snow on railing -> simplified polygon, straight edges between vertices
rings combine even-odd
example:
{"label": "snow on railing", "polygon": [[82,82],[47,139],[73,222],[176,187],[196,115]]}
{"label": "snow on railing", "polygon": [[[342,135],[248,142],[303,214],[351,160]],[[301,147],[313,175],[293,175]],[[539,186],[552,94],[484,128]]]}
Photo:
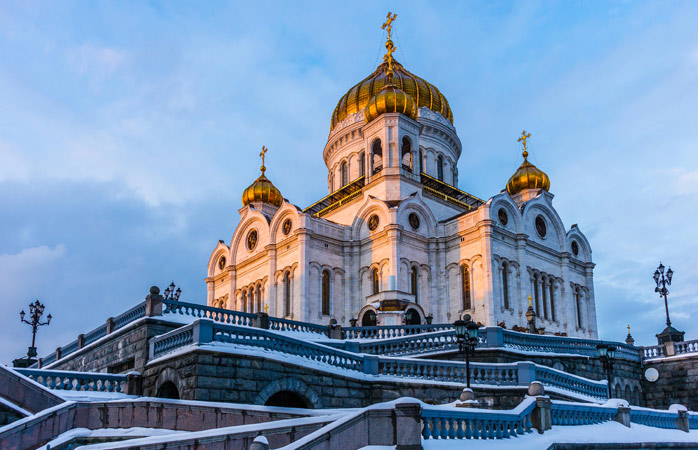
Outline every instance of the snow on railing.
{"label": "snow on railing", "polygon": [[596,381],[551,368],[546,366],[536,365],[535,374],[535,379],[547,386],[553,386],[579,394],[590,396],[598,400],[607,399],[608,386],[606,381]]}
{"label": "snow on railing", "polygon": [[[643,347],[643,355],[644,359],[650,359],[689,354],[694,353],[698,353],[698,338],[697,340],[678,342],[672,342],[665,344]],[[667,345],[671,346],[673,350],[667,351]]]}
{"label": "snow on railing", "polygon": [[551,421],[552,425],[581,425],[596,424],[608,421],[613,420],[618,411],[618,407],[614,407],[599,405],[575,403],[553,401],[551,407]]}
{"label": "snow on railing", "polygon": [[291,331],[315,333],[319,334],[326,335],[329,327],[321,325],[305,322],[303,322],[286,319],[269,316],[269,328],[278,331]]}
{"label": "snow on railing", "polygon": [[642,408],[632,408],[630,412],[630,422],[657,428],[669,429],[676,429],[677,412],[667,411],[661,411]]}
{"label": "snow on railing", "polygon": [[347,327],[342,329],[345,339],[385,339],[431,332],[449,330],[453,330],[453,324],[429,324],[425,325],[403,325],[381,326],[371,326]]}
{"label": "snow on railing", "polygon": [[504,439],[521,435],[532,431],[531,416],[536,406],[535,398],[528,398],[514,410],[502,411],[475,409],[463,409],[423,406],[422,413],[422,435],[424,439]]}
{"label": "snow on railing", "polygon": [[213,307],[205,305],[184,302],[166,299],[163,302],[163,316],[170,315],[177,315],[195,318],[207,318],[218,322],[236,325],[247,326],[252,326],[256,314]]}
{"label": "snow on railing", "polygon": [[15,371],[50,389],[60,390],[79,391],[114,392],[120,393],[126,392],[127,375],[123,374],[114,374],[81,372],[39,369],[21,368],[14,368]]}
{"label": "snow on railing", "polygon": [[[379,368],[378,373],[382,375],[462,383],[466,380],[466,365],[461,362],[404,358],[398,358],[380,357],[378,361]],[[488,363],[474,363],[470,362],[471,383],[479,384],[517,386],[519,385],[519,363],[502,363],[498,364]],[[529,368],[528,364],[521,367]]]}

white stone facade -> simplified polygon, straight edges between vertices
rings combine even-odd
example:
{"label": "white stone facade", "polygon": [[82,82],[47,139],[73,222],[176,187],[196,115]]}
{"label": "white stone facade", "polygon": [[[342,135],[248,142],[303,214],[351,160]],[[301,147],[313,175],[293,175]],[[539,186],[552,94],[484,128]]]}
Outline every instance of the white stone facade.
{"label": "white stone facade", "polygon": [[[462,146],[453,126],[439,114],[420,107],[417,122],[399,113],[385,114],[365,125],[362,112],[350,116],[332,130],[323,154],[328,170],[328,187],[334,203],[301,209],[286,201],[279,207],[254,202],[240,210],[241,220],[229,244],[220,241],[210,257],[208,269],[208,305],[253,312],[267,308],[270,315],[323,324],[334,318],[345,327],[372,300],[397,296],[419,305],[421,319],[430,314],[435,323],[453,322],[466,313],[484,325],[525,326],[529,294],[538,316],[537,325],[549,333],[565,333],[570,336],[597,338],[590,243],[575,224],[567,231],[552,204],[553,195],[541,189],[530,189],[512,197],[505,190],[484,202],[471,196],[471,208],[451,196],[458,181],[457,163]],[[251,249],[247,242],[251,232],[256,229],[256,245]],[[374,214],[378,219],[377,227],[371,231],[367,223]],[[536,221],[543,220],[546,231],[543,237],[537,230]],[[341,186],[354,185],[353,193],[343,193]],[[410,214],[415,214],[420,224],[410,223]],[[379,139],[380,157],[373,151]]]}

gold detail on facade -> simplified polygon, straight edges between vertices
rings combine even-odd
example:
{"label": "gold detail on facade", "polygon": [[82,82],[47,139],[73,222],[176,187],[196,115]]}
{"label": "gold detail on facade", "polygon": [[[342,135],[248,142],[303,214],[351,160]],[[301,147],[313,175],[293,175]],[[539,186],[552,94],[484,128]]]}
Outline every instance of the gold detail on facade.
{"label": "gold detail on facade", "polygon": [[529,308],[532,308],[532,298],[530,294],[528,297],[528,304]]}
{"label": "gold detail on facade", "polygon": [[523,153],[524,161],[514,174],[508,181],[506,187],[507,191],[510,195],[514,195],[526,189],[542,189],[549,192],[550,184],[550,180],[547,174],[539,169],[534,165],[527,161],[528,154],[527,147],[527,140],[531,137],[531,133],[526,133],[524,129],[521,136],[517,141],[522,143],[523,147]]}
{"label": "gold detail on facade", "polygon": [[258,202],[268,203],[278,207],[282,204],[283,198],[280,191],[267,179],[264,173],[266,169],[265,164],[265,156],[268,150],[264,145],[259,155],[262,159],[261,174],[255,181],[255,182],[243,191],[242,200],[243,206],[246,206],[251,203]]}

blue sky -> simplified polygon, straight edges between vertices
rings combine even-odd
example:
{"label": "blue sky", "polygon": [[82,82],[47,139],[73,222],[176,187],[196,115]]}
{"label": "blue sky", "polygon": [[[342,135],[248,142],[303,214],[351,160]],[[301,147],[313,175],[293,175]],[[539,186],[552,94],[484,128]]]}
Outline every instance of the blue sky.
{"label": "blue sky", "polygon": [[237,223],[241,192],[257,176],[259,147],[268,146],[267,174],[291,201],[303,207],[326,195],[326,171],[321,157],[336,101],[355,83],[373,71],[383,53],[381,25],[389,9],[399,14],[394,28],[399,62],[439,87],[450,102],[464,150],[459,164],[460,188],[484,199],[498,193],[521,162],[517,137],[524,128],[532,133],[530,159],[550,175],[554,203],[567,227],[577,222],[592,243],[598,321],[602,338],[623,340],[628,322],[638,343],[652,344],[664,325],[663,304],[654,292],[653,273],[660,260],[676,270],[670,298],[671,320],[691,338],[698,338],[696,288],[698,277],[698,246],[694,230],[698,214],[698,33],[698,2],[401,2],[397,10],[392,2],[22,2],[0,1],[0,254],[1,362],[23,355],[30,340],[29,327],[19,322],[18,312],[39,297],[55,320],[38,334],[39,354],[46,354],[142,300],[151,285],[179,283],[186,301],[205,302],[206,261],[219,238],[229,241]]}

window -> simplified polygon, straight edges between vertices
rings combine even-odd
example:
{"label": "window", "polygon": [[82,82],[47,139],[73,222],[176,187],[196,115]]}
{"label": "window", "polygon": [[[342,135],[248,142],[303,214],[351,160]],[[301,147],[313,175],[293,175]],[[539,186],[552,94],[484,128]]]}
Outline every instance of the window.
{"label": "window", "polygon": [[377,319],[376,314],[373,310],[369,310],[364,313],[364,315],[362,319],[362,326],[376,326],[377,324]]}
{"label": "window", "polygon": [[550,279],[549,289],[550,301],[550,306],[551,320],[555,321],[556,317],[555,316],[555,307],[554,292],[553,281],[554,280]]}
{"label": "window", "polygon": [[542,302],[543,304],[543,315],[545,319],[549,319],[548,311],[547,290],[547,278],[545,277],[541,277]]}
{"label": "window", "polygon": [[242,310],[243,312],[247,312],[247,296],[245,291],[244,290],[241,294],[241,304]]}
{"label": "window", "polygon": [[365,174],[365,155],[362,151],[359,156],[359,177],[364,176]]}
{"label": "window", "polygon": [[321,309],[322,315],[330,315],[330,273],[327,269],[322,272],[321,289]]}
{"label": "window", "polygon": [[533,285],[535,301],[535,311],[537,315],[540,315],[540,311],[541,311],[540,307],[539,294],[539,284],[538,275],[534,273],[533,280]]}
{"label": "window", "polygon": [[410,141],[407,137],[403,137],[402,141],[401,156],[402,164],[402,168],[407,171],[412,172],[413,170],[412,158],[411,149],[411,145]]}
{"label": "window", "polygon": [[577,287],[575,292],[575,296],[577,313],[577,326],[578,328],[582,328],[582,321],[581,304],[582,296],[581,291],[579,287]]}
{"label": "window", "polygon": [[372,271],[372,278],[373,294],[376,294],[380,292],[379,279],[378,269],[376,268],[375,267]]}
{"label": "window", "polygon": [[463,310],[467,310],[472,308],[471,299],[470,284],[470,276],[468,267],[465,265],[461,266],[462,290],[462,306]]}
{"label": "window", "polygon": [[419,160],[418,165],[419,163],[418,171],[421,172],[426,172],[425,168],[423,151],[420,148],[419,153]]}
{"label": "window", "polygon": [[256,311],[258,312],[262,312],[263,308],[261,296],[261,287],[258,285],[256,288],[255,298],[257,303],[256,306]]}
{"label": "window", "polygon": [[502,264],[502,280],[503,300],[503,304],[505,309],[509,309],[509,300],[508,277],[508,265],[505,261]]}
{"label": "window", "polygon": [[415,297],[415,303],[419,303],[418,292],[418,271],[417,267],[413,267],[411,270],[410,275],[410,291]]}
{"label": "window", "polygon": [[444,161],[443,156],[439,155],[437,159],[437,176],[438,180],[443,181],[444,179]]}
{"label": "window", "polygon": [[342,187],[348,184],[348,169],[347,164],[346,162],[342,162],[340,166],[341,186]]}
{"label": "window", "polygon": [[291,296],[290,277],[290,273],[286,272],[284,276],[284,312],[285,316],[289,316],[291,313]]}
{"label": "window", "polygon": [[382,170],[383,167],[382,162],[382,145],[380,139],[376,139],[372,146],[371,153],[372,175]]}
{"label": "window", "polygon": [[248,294],[248,308],[249,312],[253,313],[257,311],[254,310],[255,303],[254,302],[254,289],[250,287]]}

